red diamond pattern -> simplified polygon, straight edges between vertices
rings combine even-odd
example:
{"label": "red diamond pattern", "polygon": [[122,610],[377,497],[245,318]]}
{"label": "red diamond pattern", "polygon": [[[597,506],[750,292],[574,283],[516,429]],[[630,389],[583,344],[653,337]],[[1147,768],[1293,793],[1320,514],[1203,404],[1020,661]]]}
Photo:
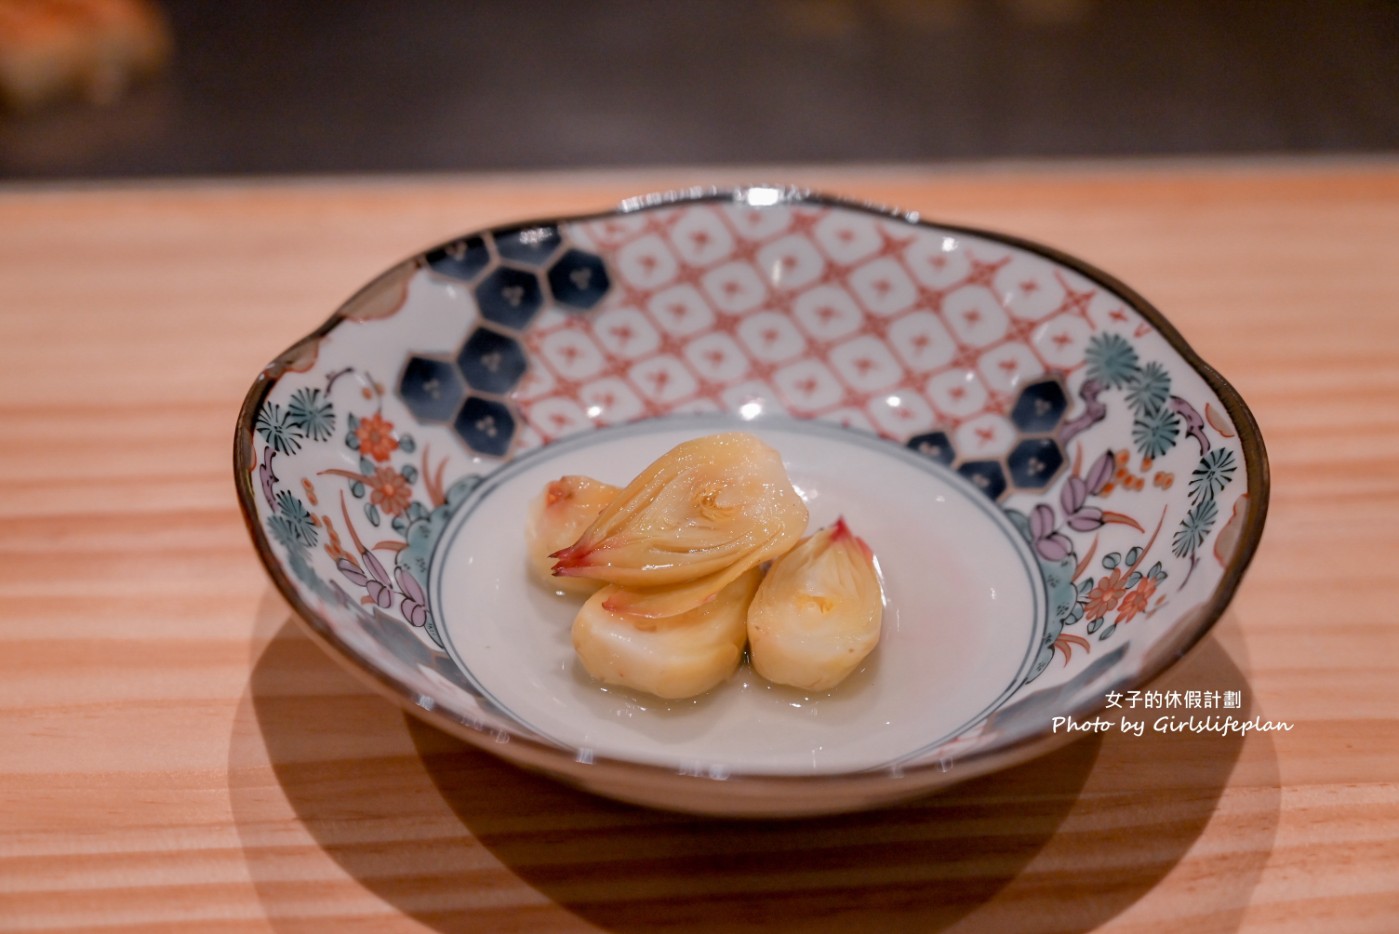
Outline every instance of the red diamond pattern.
{"label": "red diamond pattern", "polygon": [[[1115,304],[1089,315],[1098,290],[1070,279],[1050,260],[975,239],[819,206],[757,208],[711,201],[652,210],[641,216],[584,223],[578,236],[595,246],[614,271],[611,290],[596,310],[584,315],[543,315],[525,335],[534,371],[515,400],[534,431],[545,441],[593,423],[608,424],[665,412],[726,410],[750,402],[860,427],[897,440],[938,427],[951,431],[1004,424],[1018,385],[1048,373],[1064,373],[1081,365],[1082,347],[1098,325],[1129,316]],[[1030,320],[1020,309],[1041,308],[1046,298],[1059,304]],[[586,368],[568,357],[591,351]]]}

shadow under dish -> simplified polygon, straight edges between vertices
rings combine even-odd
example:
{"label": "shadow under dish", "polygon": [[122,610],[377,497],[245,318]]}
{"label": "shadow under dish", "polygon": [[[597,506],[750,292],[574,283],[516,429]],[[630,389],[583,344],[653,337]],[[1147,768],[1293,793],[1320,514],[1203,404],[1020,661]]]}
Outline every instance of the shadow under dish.
{"label": "shadow under dish", "polygon": [[[650,811],[592,796],[519,769],[397,711],[344,672],[288,619],[273,633],[256,661],[234,730],[230,754],[230,792],[249,872],[274,924],[304,924],[307,901],[334,891],[333,880],[288,880],[279,851],[286,806],[251,777],[248,763],[265,757],[297,820],[347,876],[397,910],[439,931],[481,930],[535,919],[557,928],[574,921],[616,932],[729,930],[802,931],[840,930],[871,911],[899,930],[1089,931],[1137,902],[1177,865],[1213,821],[1226,821],[1234,847],[1227,872],[1201,873],[1193,894],[1194,916],[1209,919],[1211,930],[1234,930],[1261,871],[1277,822],[1276,763],[1270,737],[1146,733],[1141,738],[1115,730],[1087,737],[1026,765],[975,779],[897,807],[868,813],[791,821],[736,822]],[[1238,717],[1250,718],[1248,679],[1213,635],[1152,686],[1157,689],[1239,690],[1246,702]],[[1257,793],[1242,816],[1219,805],[1246,747]]]}

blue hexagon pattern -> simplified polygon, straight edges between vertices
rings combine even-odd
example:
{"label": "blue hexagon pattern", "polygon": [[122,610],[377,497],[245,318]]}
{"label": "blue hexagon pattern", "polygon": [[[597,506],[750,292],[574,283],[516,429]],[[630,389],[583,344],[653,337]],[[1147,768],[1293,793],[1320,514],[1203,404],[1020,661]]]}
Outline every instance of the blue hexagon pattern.
{"label": "blue hexagon pattern", "polygon": [[505,229],[494,231],[493,236],[498,253],[503,260],[530,265],[543,265],[561,245],[562,237],[557,227],[550,225]]}
{"label": "blue hexagon pattern", "polygon": [[1019,488],[1040,490],[1048,486],[1065,462],[1062,450],[1052,438],[1033,438],[1022,440],[1013,448],[1007,459],[1012,481]]}
{"label": "blue hexagon pattern", "polygon": [[957,472],[967,479],[990,498],[997,501],[1007,488],[1007,481],[1001,464],[994,460],[966,461],[957,467]]}
{"label": "blue hexagon pattern", "polygon": [[578,249],[570,249],[549,269],[547,277],[555,300],[564,306],[584,310],[591,309],[604,297],[610,286],[609,278],[601,257]]}
{"label": "blue hexagon pattern", "polygon": [[907,447],[920,454],[946,466],[951,466],[955,459],[956,453],[950,438],[944,431],[933,431],[914,436],[908,440]]}
{"label": "blue hexagon pattern", "polygon": [[476,300],[481,314],[486,320],[514,330],[524,330],[541,307],[543,301],[542,288],[536,274],[508,267],[498,267],[482,280],[475,290]]}
{"label": "blue hexagon pattern", "polygon": [[1058,380],[1048,379],[1029,384],[1022,389],[1010,413],[1011,420],[1023,433],[1038,434],[1054,431],[1069,406],[1063,387]]}
{"label": "blue hexagon pattern", "polygon": [[399,383],[399,393],[409,410],[420,420],[442,422],[450,421],[465,393],[465,386],[457,368],[451,362],[420,356],[414,356],[409,359]]}
{"label": "blue hexagon pattern", "polygon": [[453,424],[454,430],[470,448],[479,453],[497,457],[504,456],[509,450],[516,428],[514,416],[504,403],[470,394]]}
{"label": "blue hexagon pattern", "polygon": [[513,338],[489,328],[478,327],[471,334],[457,358],[457,364],[468,385],[476,390],[502,395],[510,391],[524,374],[527,364],[526,352],[521,344]]}
{"label": "blue hexagon pattern", "polygon": [[468,281],[476,277],[490,262],[490,256],[483,237],[472,236],[449,243],[430,251],[425,255],[425,259],[430,268],[441,274]]}

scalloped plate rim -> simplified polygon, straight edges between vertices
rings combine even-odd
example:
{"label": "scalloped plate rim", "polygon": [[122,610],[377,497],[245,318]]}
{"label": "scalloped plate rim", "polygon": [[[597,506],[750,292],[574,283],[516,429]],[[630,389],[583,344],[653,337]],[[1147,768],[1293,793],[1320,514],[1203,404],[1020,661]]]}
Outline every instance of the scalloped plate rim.
{"label": "scalloped plate rim", "polygon": [[[252,439],[257,410],[277,382],[308,349],[350,318],[346,309],[388,280],[416,267],[427,249],[498,229],[582,223],[688,204],[723,202],[750,204],[753,193],[763,192],[759,207],[794,205],[833,208],[861,213],[942,232],[972,236],[1014,247],[1056,263],[1113,292],[1145,319],[1217,396],[1236,427],[1244,458],[1248,508],[1233,552],[1209,598],[1195,608],[1199,619],[1165,652],[1153,653],[1129,682],[1145,686],[1197,645],[1224,614],[1257,551],[1267,517],[1270,495],[1270,472],[1266,448],[1255,417],[1237,390],[1202,358],[1162,312],[1126,283],[1084,260],[1037,241],[989,229],[928,219],[923,213],[904,211],[868,201],[819,192],[807,187],[780,185],[737,185],[660,190],[626,199],[612,210],[501,222],[442,239],[385,268],[353,293],[324,322],[272,359],[258,374],[244,398],[235,426],[233,464],[240,509],[255,550],[267,573],[303,627],[324,650],[367,685],[421,719],[490,752],[498,741],[493,732],[465,719],[447,715],[419,693],[390,676],[333,633],[301,596],[265,537],[256,517]],[[662,765],[600,756],[587,765],[599,773],[611,770],[701,781],[810,787],[819,785],[884,784],[893,775],[905,780],[927,772],[950,775],[947,762],[925,762],[904,767],[813,774],[726,773],[721,778]],[[986,746],[957,761],[957,775],[908,789],[915,795],[1036,758],[1075,739],[1075,734],[1046,732]],[[523,734],[511,734],[510,742],[524,745],[523,765],[547,769],[543,762],[576,763],[569,750]],[[1068,708],[1063,714],[1082,720],[1104,708],[1105,697]],[[556,779],[581,786],[578,778],[555,772]]]}

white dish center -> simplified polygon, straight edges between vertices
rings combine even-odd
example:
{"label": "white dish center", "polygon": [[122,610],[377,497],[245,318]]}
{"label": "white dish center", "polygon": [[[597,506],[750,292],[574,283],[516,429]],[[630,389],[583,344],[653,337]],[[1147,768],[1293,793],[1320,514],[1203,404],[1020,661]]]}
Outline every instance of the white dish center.
{"label": "white dish center", "polygon": [[[876,768],[911,759],[974,726],[999,706],[1024,679],[1044,631],[1042,583],[1028,545],[997,507],[950,471],[895,445],[824,423],[761,419],[750,422],[696,415],[585,433],[525,454],[487,478],[453,518],[434,554],[430,596],[452,658],[497,706],[540,735],[591,756],[625,759],[708,773],[813,774]],[[811,509],[810,533],[841,516],[876,552],[884,582],[886,605],[880,645],[855,674],[829,693],[814,695],[770,684],[744,664],[732,679],[700,698],[668,701],[596,683],[575,660],[569,626],[582,598],[558,596],[536,583],[526,570],[525,527],[529,501],[549,482],[565,474],[583,474],[621,486],[682,440],[737,428],[753,432],[781,454],[793,484]]]}

